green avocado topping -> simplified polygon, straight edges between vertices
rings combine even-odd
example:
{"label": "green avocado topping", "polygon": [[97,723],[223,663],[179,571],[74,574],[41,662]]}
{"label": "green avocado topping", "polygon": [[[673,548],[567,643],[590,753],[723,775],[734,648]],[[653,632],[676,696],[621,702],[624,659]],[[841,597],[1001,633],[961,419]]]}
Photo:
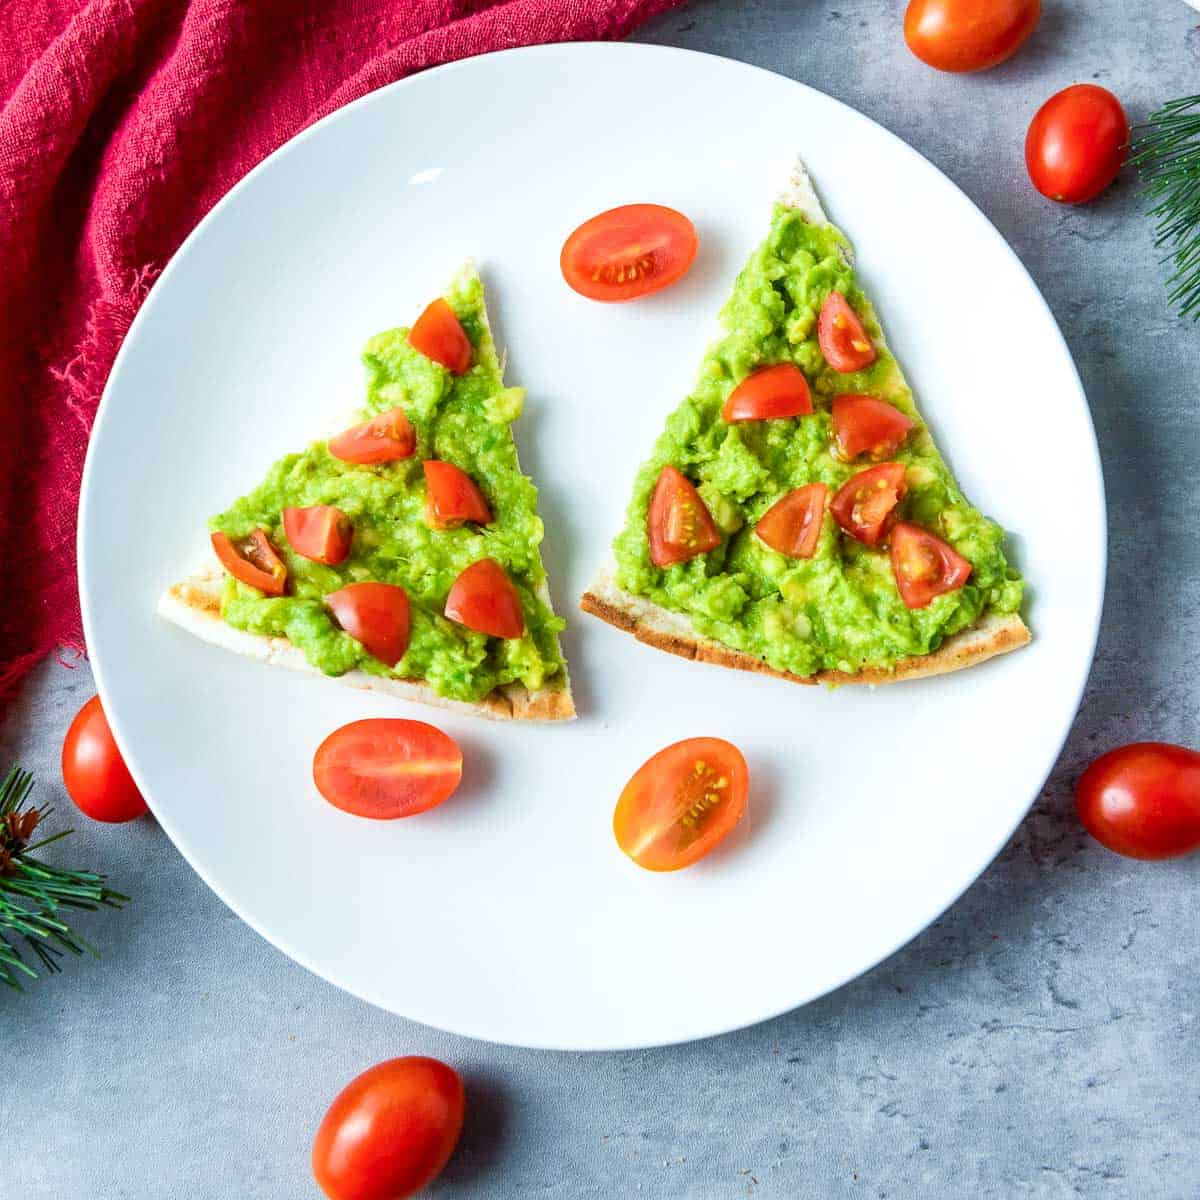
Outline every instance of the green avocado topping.
{"label": "green avocado topping", "polygon": [[[824,669],[852,672],[931,652],[948,636],[971,625],[986,612],[1011,613],[1021,606],[1023,583],[1004,555],[1004,531],[967,502],[924,425],[867,297],[856,283],[846,238],[832,226],[811,224],[795,209],[777,205],[768,237],[746,264],[720,317],[726,333],[707,351],[694,390],[669,418],[651,456],[638,473],[625,527],[614,543],[619,586],[687,616],[698,631],[784,671],[806,676]],[[963,588],[938,596],[926,608],[908,609],[899,596],[886,550],[867,547],[842,533],[827,512],[816,554],[809,560],[791,559],[767,547],[752,531],[768,508],[793,488],[819,480],[834,493],[847,479],[872,464],[866,459],[848,465],[834,454],[830,408],[838,394],[870,394],[886,400],[918,422],[892,460],[905,464],[908,491],[898,510],[900,518],[928,528],[971,562],[972,576]],[[670,463],[692,480],[725,536],[719,548],[662,570],[651,562],[646,526],[649,501],[660,471]],[[720,410],[733,388],[760,367],[793,362],[809,380],[815,412],[801,417],[726,424]],[[830,291],[842,292],[877,346],[877,361],[861,371],[842,375],[827,365],[817,342],[817,316]]]}
{"label": "green avocado topping", "polygon": [[[227,576],[221,614],[230,625],[256,634],[287,637],[318,670],[333,676],[356,668],[378,675],[424,680],[444,697],[475,702],[499,686],[518,681],[530,689],[565,687],[566,673],[557,635],[564,625],[538,593],[546,577],[539,550],[544,531],[536,510],[537,488],[520,470],[510,425],[521,413],[523,391],[503,386],[500,364],[486,320],[483,285],[474,271],[462,273],[446,296],[475,350],[470,371],[458,377],[409,346],[405,327],[379,334],[366,345],[367,397],[362,419],[401,406],[417,432],[417,451],[410,459],[373,466],[354,465],[332,457],[324,441],[278,460],[258,487],[209,522],[236,540],[261,525],[288,567],[288,594],[273,599]],[[399,584],[409,594],[412,636],[407,652],[392,671],[335,624],[322,597],[348,584],[365,580]],[[515,584],[524,610],[526,632],[519,640],[490,637],[449,621],[441,614],[448,592],[461,570],[485,556],[499,561]],[[482,491],[495,516],[492,524],[436,531],[423,521],[425,490],[422,460],[435,457],[462,468]],[[282,529],[282,509],[331,504],[345,511],[354,528],[349,558],[334,568],[293,553]]]}

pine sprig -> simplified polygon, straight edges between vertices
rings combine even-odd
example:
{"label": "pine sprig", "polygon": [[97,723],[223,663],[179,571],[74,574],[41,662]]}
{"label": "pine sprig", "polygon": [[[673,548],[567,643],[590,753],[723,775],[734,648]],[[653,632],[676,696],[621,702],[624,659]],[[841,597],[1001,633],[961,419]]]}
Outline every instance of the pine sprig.
{"label": "pine sprig", "polygon": [[13,766],[0,786],[0,983],[21,991],[21,976],[36,978],[39,972],[23,956],[30,956],[50,974],[61,970],[60,960],[65,953],[98,955],[94,947],[70,927],[65,910],[78,909],[93,911],[102,906],[117,908],[130,898],[105,887],[104,876],[88,871],[74,871],[47,864],[33,853],[69,835],[67,830],[33,842],[33,834],[53,809],[28,805],[34,779],[30,773]]}
{"label": "pine sprig", "polygon": [[1181,316],[1200,319],[1200,94],[1172,101],[1151,115],[1147,123],[1137,128],[1130,162],[1137,167],[1147,187],[1152,204],[1150,214],[1156,218],[1155,246],[1169,250],[1167,257],[1174,260],[1174,270],[1168,282],[1169,299],[1178,306]]}

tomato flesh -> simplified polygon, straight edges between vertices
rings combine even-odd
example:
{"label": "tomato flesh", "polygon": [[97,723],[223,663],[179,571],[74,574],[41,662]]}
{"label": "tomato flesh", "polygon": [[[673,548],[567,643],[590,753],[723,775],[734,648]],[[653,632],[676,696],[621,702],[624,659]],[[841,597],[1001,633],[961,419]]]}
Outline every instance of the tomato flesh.
{"label": "tomato flesh", "polygon": [[525,629],[525,620],[520,598],[509,576],[495,559],[484,558],[470,565],[458,576],[447,597],[444,612],[447,618],[479,632],[506,639],[521,638]]}
{"label": "tomato flesh", "polygon": [[814,555],[819,541],[829,489],[822,483],[812,483],[795,489],[776,502],[756,524],[755,531],[758,537],[771,548],[792,558],[809,559]]}
{"label": "tomato flesh", "polygon": [[704,737],[685,740],[666,747],[644,763],[626,785],[618,801],[612,821],[619,848],[641,867],[654,871],[672,871],[687,867],[706,855],[731,832],[745,810],[749,786],[749,771],[739,748],[721,739]]}
{"label": "tomato flesh", "polygon": [[61,768],[66,790],[77,807],[90,818],[107,823],[125,823],[147,812],[147,807],[120,753],[97,695],[84,704],[71,723],[62,747]]}
{"label": "tomato flesh", "polygon": [[406,459],[413,455],[416,445],[415,430],[402,408],[396,407],[345,431],[328,441],[328,450],[332,456],[344,461],[360,465],[372,465]]}
{"label": "tomato flesh", "polygon": [[438,298],[428,305],[409,332],[408,342],[414,349],[443,366],[453,374],[460,375],[469,371],[472,358],[472,346],[466,333],[449,303],[444,298]]}
{"label": "tomato flesh", "polygon": [[860,370],[874,362],[877,356],[874,346],[861,321],[842,294],[831,291],[823,303],[818,319],[818,342],[823,355],[830,366],[839,373],[848,373]]}
{"label": "tomato flesh", "polygon": [[448,529],[468,521],[485,525],[491,523],[493,515],[487,502],[478,488],[468,475],[455,465],[440,460],[426,460],[423,465],[427,488],[425,514],[427,523],[434,529]]}
{"label": "tomato flesh", "polygon": [[793,363],[782,363],[757,370],[745,379],[731,392],[722,409],[722,417],[728,423],[786,418],[813,413],[813,408],[810,390],[804,375]]}
{"label": "tomato flesh", "polygon": [[283,509],[282,516],[284,531],[289,543],[297,553],[311,560],[328,565],[338,565],[349,555],[352,539],[352,525],[346,514],[339,508],[326,504],[304,508],[287,507]]}
{"label": "tomato flesh", "polygon": [[1088,767],[1076,785],[1077,812],[1088,832],[1113,852],[1138,859],[1159,860],[1183,856],[1200,849],[1200,752],[1169,743],[1147,742],[1126,745],[1105,753]]}
{"label": "tomato flesh", "polygon": [[865,453],[875,460],[887,459],[899,448],[915,424],[912,419],[884,400],[869,395],[838,395],[832,403],[832,425],[835,442],[842,458],[849,462]]}
{"label": "tomato flesh", "polygon": [[721,543],[721,536],[704,502],[690,481],[675,466],[667,465],[662,468],[648,508],[647,529],[651,559],[655,566],[662,568],[682,562],[713,549]]}
{"label": "tomato flesh", "polygon": [[893,575],[902,599],[909,609],[925,608],[936,596],[961,588],[971,576],[971,564],[944,541],[921,527],[907,522],[897,522],[891,530],[890,555]]}
{"label": "tomato flesh", "polygon": [[836,493],[830,506],[831,513],[845,532],[864,544],[873,546],[881,542],[888,531],[896,506],[906,493],[905,468],[901,463],[885,463],[865,470],[851,477]]}
{"label": "tomato flesh", "polygon": [[1032,35],[1040,19],[1042,0],[910,0],[905,16],[904,31],[908,46],[919,59],[937,69],[949,72],[973,72],[991,68],[1011,57]]}
{"label": "tomato flesh", "polygon": [[462,754],[456,742],[441,730],[422,722],[403,719],[377,718],[355,721],[334,731],[321,743],[313,759],[313,778],[318,791],[325,800],[340,810],[369,819],[394,819],[417,815],[440,804],[454,792],[461,778]]}
{"label": "tomato flesh", "polygon": [[1026,164],[1032,182],[1039,192],[1056,201],[1077,204],[1093,199],[1114,181],[1128,155],[1130,131],[1128,119],[1119,100],[1108,90],[1093,84],[1079,84],[1067,88],[1053,96],[1038,110],[1029,127],[1026,142]]}
{"label": "tomato flesh", "polygon": [[221,531],[213,532],[210,537],[214,551],[223,567],[238,580],[270,596],[283,596],[286,587],[287,569],[271,544],[265,530],[257,527],[245,538],[234,541]]}
{"label": "tomato flesh", "polygon": [[622,302],[656,292],[679,280],[692,265],[699,242],[692,221],[674,209],[652,204],[632,204],[605,211],[583,223],[567,238],[560,255],[560,269],[570,288],[591,299],[607,302]]}
{"label": "tomato flesh", "polygon": [[373,656],[389,667],[395,667],[407,650],[410,634],[410,606],[407,594],[402,587],[380,582],[361,582],[348,585],[325,596],[325,603],[341,627]]}

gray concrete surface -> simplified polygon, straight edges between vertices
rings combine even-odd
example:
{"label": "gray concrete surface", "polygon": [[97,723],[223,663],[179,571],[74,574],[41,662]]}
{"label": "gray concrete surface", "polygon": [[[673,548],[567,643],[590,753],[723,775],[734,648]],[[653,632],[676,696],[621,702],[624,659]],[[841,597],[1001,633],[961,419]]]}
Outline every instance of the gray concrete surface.
{"label": "gray concrete surface", "polygon": [[[105,958],[75,963],[22,998],[0,997],[0,1196],[14,1200],[135,1197],[291,1198],[316,1195],[306,1167],[310,1139],[328,1098],[358,1069],[396,1053],[433,1053],[465,1071],[471,1100],[465,1139],[435,1195],[473,1197],[1128,1197],[1175,1200],[1200,1196],[1200,951],[1196,938],[1200,860],[1152,867],[1117,859],[1083,836],[1071,812],[1070,781],[1098,750],[1146,736],[1200,744],[1200,563],[1195,476],[1200,446],[1199,332],[1169,315],[1147,222],[1130,179],[1092,207],[1072,211],[1043,202],[1027,185],[1020,155],[1026,123],[1042,97],[1073,81],[1095,79],[1116,90],[1137,119],[1162,100],[1200,89],[1200,19],[1179,0],[1046,0],[1043,26],[1020,58],[979,79],[939,76],[911,60],[898,34],[903,0],[699,0],[644,30],[644,40],[714,51],[769,67],[838,96],[908,139],[958,182],[999,226],[1047,294],[1083,373],[1104,452],[1112,530],[1108,604],[1098,656],[1078,724],[1043,796],[1000,858],[945,918],[869,975],[801,1011],[738,1034],[676,1049],[592,1057],[516,1051],[450,1037],[379,1013],[305,973],[243,926],[201,883],[153,823],[79,829],[71,858],[99,863],[137,900],[127,911],[86,921]],[[32,678],[0,738],[4,760],[19,755],[56,794],[58,746],[69,717],[92,690],[87,669],[48,664]]]}

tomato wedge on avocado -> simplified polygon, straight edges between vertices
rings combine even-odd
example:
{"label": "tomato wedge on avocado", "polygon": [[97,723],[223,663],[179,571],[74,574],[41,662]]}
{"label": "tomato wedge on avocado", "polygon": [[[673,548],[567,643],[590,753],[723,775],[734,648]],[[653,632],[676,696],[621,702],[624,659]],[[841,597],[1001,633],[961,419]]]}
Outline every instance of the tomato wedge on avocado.
{"label": "tomato wedge on avocado", "polygon": [[458,375],[466,373],[471,366],[472,346],[454,311],[446,300],[440,297],[428,305],[411,329],[408,335],[409,345],[433,361],[439,363],[453,374]]}
{"label": "tomato wedge on avocado", "polygon": [[288,571],[271,544],[265,530],[256,527],[247,537],[235,541],[222,531],[213,532],[210,537],[213,548],[223,567],[238,580],[270,596],[284,595]]}
{"label": "tomato wedge on avocado", "polygon": [[295,552],[311,560],[327,565],[338,565],[349,555],[352,539],[352,526],[346,514],[337,506],[319,505],[304,508],[286,507],[281,511],[285,536]]}
{"label": "tomato wedge on avocado", "polygon": [[734,827],[744,812],[749,788],[749,771],[739,748],[722,739],[703,737],[678,742],[653,755],[632,777],[620,795],[614,814],[613,830],[620,849],[642,868],[654,871],[673,871],[690,865],[709,853]]}
{"label": "tomato wedge on avocado", "polygon": [[864,544],[873,546],[882,541],[889,528],[895,508],[906,492],[905,469],[901,463],[885,463],[860,472],[849,479],[834,496],[830,506],[831,513],[844,531]]}
{"label": "tomato wedge on avocado", "polygon": [[341,627],[371,654],[389,667],[394,667],[403,657],[408,647],[410,632],[410,607],[407,594],[401,586],[377,582],[361,582],[348,585],[325,596],[325,602]]}
{"label": "tomato wedge on avocado", "polygon": [[444,610],[446,617],[478,632],[506,639],[520,638],[525,630],[524,614],[519,596],[514,585],[502,567],[494,559],[484,558],[470,565],[459,575],[448,594]]}
{"label": "tomato wedge on avocado", "polygon": [[403,719],[365,719],[348,724],[332,732],[315,752],[312,775],[319,794],[332,805],[351,814],[372,819],[396,819],[428,811],[448,798],[461,782],[462,754],[456,742],[441,730],[422,722]]}
{"label": "tomato wedge on avocado", "polygon": [[675,466],[667,465],[661,469],[648,509],[647,528],[651,559],[655,566],[662,568],[682,562],[713,549],[721,543],[721,536],[704,502],[691,482]]}
{"label": "tomato wedge on avocado", "polygon": [[340,460],[361,465],[372,465],[406,459],[414,454],[416,443],[416,432],[402,409],[397,407],[350,428],[327,442],[329,453]]}
{"label": "tomato wedge on avocado", "polygon": [[569,287],[587,298],[607,302],[622,302],[656,292],[679,280],[691,267],[699,242],[692,221],[676,210],[653,204],[632,204],[605,211],[583,223],[567,239],[560,254],[560,269]]}
{"label": "tomato wedge on avocado", "polygon": [[793,558],[808,559],[813,557],[819,541],[828,494],[826,485],[818,482],[802,486],[791,491],[774,504],[755,525],[755,532],[764,543],[778,552]]}
{"label": "tomato wedge on avocado", "polygon": [[922,527],[906,522],[897,522],[892,529],[890,552],[893,574],[902,599],[909,609],[925,608],[936,596],[959,589],[967,582],[972,570],[971,564],[946,543]]}
{"label": "tomato wedge on avocado", "polygon": [[840,373],[848,373],[860,370],[874,362],[877,356],[875,348],[862,323],[842,294],[835,291],[828,294],[822,305],[818,320],[818,342],[825,359],[834,370]]}
{"label": "tomato wedge on avocado", "polygon": [[425,460],[423,467],[427,488],[425,514],[427,523],[434,529],[448,529],[468,521],[484,525],[492,523],[493,515],[487,502],[478,488],[468,475],[455,465],[439,460]]}
{"label": "tomato wedge on avocado", "polygon": [[911,418],[884,400],[868,395],[839,395],[834,398],[832,406],[832,429],[840,456],[848,462],[865,453],[878,461],[887,458],[899,448],[915,424]]}
{"label": "tomato wedge on avocado", "polygon": [[784,418],[813,413],[810,389],[802,372],[793,363],[781,363],[757,370],[745,379],[731,392],[722,409],[722,417],[727,423]]}

